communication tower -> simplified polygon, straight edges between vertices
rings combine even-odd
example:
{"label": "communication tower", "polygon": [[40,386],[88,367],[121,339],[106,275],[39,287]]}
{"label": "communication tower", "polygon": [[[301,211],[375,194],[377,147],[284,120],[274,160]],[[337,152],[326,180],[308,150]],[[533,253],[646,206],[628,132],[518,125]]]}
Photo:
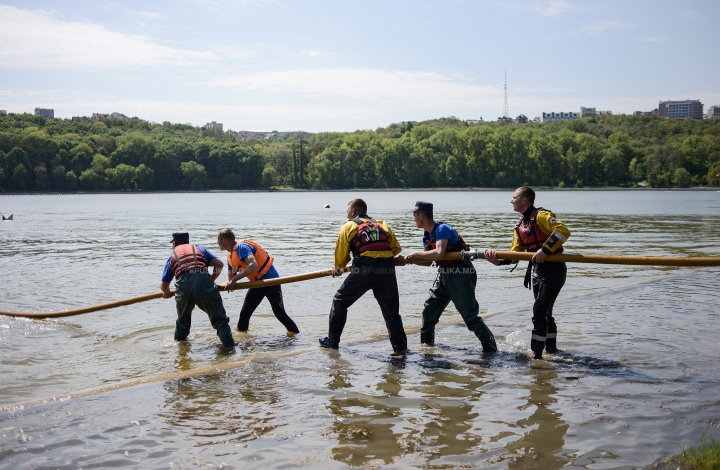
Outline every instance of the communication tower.
{"label": "communication tower", "polygon": [[505,74],[504,95],[504,105],[503,118],[507,119],[509,116],[508,102],[507,93],[507,73],[505,70]]}

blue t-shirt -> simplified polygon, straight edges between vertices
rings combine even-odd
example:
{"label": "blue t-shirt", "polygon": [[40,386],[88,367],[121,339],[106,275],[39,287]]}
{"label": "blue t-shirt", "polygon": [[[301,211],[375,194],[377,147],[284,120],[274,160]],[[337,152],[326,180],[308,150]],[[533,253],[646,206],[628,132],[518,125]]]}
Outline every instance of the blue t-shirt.
{"label": "blue t-shirt", "polygon": [[[438,223],[435,228],[435,239],[436,243],[440,240],[448,239],[448,245],[455,245],[459,240],[458,236],[453,228],[447,224],[443,223]],[[425,232],[425,238],[429,240],[431,235]]]}
{"label": "blue t-shirt", "polygon": [[[171,268],[172,254],[168,259],[165,266],[161,280],[163,282],[171,282],[174,276],[174,273]],[[205,258],[208,263],[217,257],[212,254],[203,246],[195,245],[198,250]]]}
{"label": "blue t-shirt", "polygon": [[[235,249],[237,253],[239,258],[244,261],[247,256],[251,254],[254,256],[256,252],[256,250],[253,246],[245,242],[241,242],[243,243],[238,243]],[[261,280],[278,278],[279,275],[273,264],[266,274],[260,278]],[[232,267],[228,264],[228,270],[232,270]],[[258,269],[262,268],[258,265]]]}

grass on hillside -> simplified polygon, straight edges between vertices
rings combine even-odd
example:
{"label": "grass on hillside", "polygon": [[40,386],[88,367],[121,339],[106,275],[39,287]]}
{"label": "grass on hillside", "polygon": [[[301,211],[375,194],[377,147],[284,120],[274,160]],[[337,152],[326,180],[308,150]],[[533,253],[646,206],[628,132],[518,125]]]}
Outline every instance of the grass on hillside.
{"label": "grass on hillside", "polygon": [[711,437],[704,436],[696,447],[686,447],[681,444],[681,451],[668,460],[668,467],[673,469],[677,468],[683,470],[720,470],[720,442],[716,441]]}

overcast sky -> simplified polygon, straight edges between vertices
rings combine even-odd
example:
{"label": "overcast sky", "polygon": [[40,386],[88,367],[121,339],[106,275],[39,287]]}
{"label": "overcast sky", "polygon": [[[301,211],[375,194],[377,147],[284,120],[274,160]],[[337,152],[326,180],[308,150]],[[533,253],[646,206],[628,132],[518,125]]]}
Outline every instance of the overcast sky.
{"label": "overcast sky", "polygon": [[86,1],[0,0],[0,108],[13,112],[32,112],[35,107],[55,108],[55,117],[117,112],[157,122],[168,121],[201,125],[213,120],[224,124],[224,129],[332,131],[371,129],[405,120],[422,120],[446,116],[493,119],[503,114],[503,82],[506,69],[510,116],[523,113],[532,119],[543,111],[578,111],[581,105],[621,113],[655,109],[660,99],[700,99],[706,107],[720,103],[720,56],[718,45],[719,1],[546,1],[410,0],[406,1],[160,0]]}

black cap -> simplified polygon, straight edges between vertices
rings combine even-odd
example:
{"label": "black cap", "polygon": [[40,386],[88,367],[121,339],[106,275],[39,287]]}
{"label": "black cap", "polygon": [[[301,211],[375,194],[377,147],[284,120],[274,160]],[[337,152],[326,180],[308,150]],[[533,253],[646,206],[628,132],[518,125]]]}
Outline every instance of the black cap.
{"label": "black cap", "polygon": [[421,211],[422,212],[427,212],[432,213],[433,211],[433,204],[429,202],[421,201],[417,201],[414,208],[413,208],[411,212]]}
{"label": "black cap", "polygon": [[177,245],[188,244],[189,242],[189,233],[187,232],[177,232],[172,234],[172,241],[176,243]]}

